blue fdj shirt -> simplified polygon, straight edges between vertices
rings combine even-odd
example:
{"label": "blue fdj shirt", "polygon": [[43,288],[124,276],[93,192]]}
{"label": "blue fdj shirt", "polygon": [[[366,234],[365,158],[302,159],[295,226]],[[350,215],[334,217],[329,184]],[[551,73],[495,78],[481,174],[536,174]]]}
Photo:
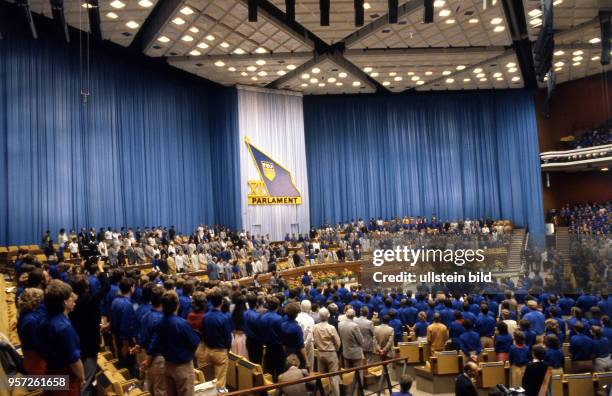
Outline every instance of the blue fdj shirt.
{"label": "blue fdj shirt", "polygon": [[101,315],[109,317],[112,303],[114,299],[117,295],[119,293],[119,289],[118,285],[114,284],[111,284],[110,288],[106,295],[104,297],[102,301],[101,310]]}
{"label": "blue fdj shirt", "polygon": [[137,322],[137,329],[140,329],[143,319],[144,316],[150,312],[151,308],[151,304],[147,303],[139,305],[135,312],[135,314]]}
{"label": "blue fdj shirt", "polygon": [[574,361],[591,360],[593,355],[593,340],[583,334],[578,334],[571,337],[570,342],[569,350],[571,355],[571,359]]}
{"label": "blue fdj shirt", "polygon": [[58,314],[44,320],[41,325],[38,334],[40,341],[40,350],[47,363],[47,368],[54,370],[64,369],[80,359],[79,338],[69,319],[63,314]]}
{"label": "blue fdj shirt", "polygon": [[417,319],[417,315],[418,313],[416,308],[411,306],[400,309],[400,317],[403,324],[413,326]]}
{"label": "blue fdj shirt", "polygon": [[245,334],[247,338],[255,340],[260,342],[260,338],[258,334],[257,323],[259,316],[255,309],[250,309],[245,311],[243,315],[244,329]]}
{"label": "blue fdj shirt", "polygon": [[513,339],[511,335],[507,334],[502,334],[504,335],[496,335],[494,339],[494,346],[495,352],[500,353],[508,353],[513,342]]}
{"label": "blue fdj shirt", "polygon": [[403,332],[402,322],[398,319],[397,318],[390,321],[389,324],[394,330],[394,336],[395,340],[401,340]]}
{"label": "blue fdj shirt", "polygon": [[488,315],[485,315],[481,313],[476,320],[475,327],[481,337],[492,337],[495,332],[495,323],[496,325],[495,319]]}
{"label": "blue fdj shirt", "polygon": [[471,351],[475,351],[478,354],[480,354],[482,347],[479,334],[473,330],[471,330],[463,333],[459,338],[460,344],[460,348],[464,354],[469,355]]}
{"label": "blue fdj shirt", "polygon": [[147,313],[143,315],[142,320],[140,325],[140,329],[138,339],[139,344],[142,348],[147,349],[150,345],[150,343],[154,334],[155,328],[159,323],[163,316],[161,312],[156,310],[150,309]]}
{"label": "blue fdj shirt", "polygon": [[191,310],[191,297],[185,295],[181,295],[179,298],[179,304],[178,315],[186,319],[188,315]]}
{"label": "blue fdj shirt", "polygon": [[282,329],[282,318],[278,313],[269,311],[260,316],[258,323],[258,327],[262,336],[262,340],[264,344],[269,345],[282,345],[281,339]]}
{"label": "blue fdj shirt", "polygon": [[120,295],[115,298],[111,306],[110,316],[111,329],[112,333],[122,341],[129,341],[137,335],[136,327],[137,321],[135,312],[131,300],[125,296]]}
{"label": "blue fdj shirt", "polygon": [[451,339],[455,342],[459,343],[459,337],[465,332],[465,328],[462,323],[455,321],[450,324],[449,331],[449,335]]}
{"label": "blue fdj shirt", "polygon": [[197,347],[200,340],[197,334],[188,323],[186,320],[175,315],[163,317],[155,328],[154,334],[147,352],[149,356],[154,356],[161,354],[166,361],[177,364],[182,364],[192,361]]}
{"label": "blue fdj shirt", "polygon": [[101,288],[101,284],[97,277],[91,274],[88,278],[90,294],[93,295]]}
{"label": "blue fdj shirt", "polygon": [[37,349],[39,340],[39,328],[45,317],[45,309],[37,309],[20,315],[17,325],[18,336],[21,342],[21,346],[23,350],[30,350]]}
{"label": "blue fdj shirt", "polygon": [[530,360],[530,348],[526,345],[519,346],[515,345],[511,345],[509,353],[509,360],[511,365],[520,366],[525,366]]}
{"label": "blue fdj shirt", "polygon": [[547,348],[544,360],[544,364],[545,363],[554,369],[562,368],[564,364],[564,356],[562,351],[558,349]]}
{"label": "blue fdj shirt", "polygon": [[608,338],[600,338],[602,339],[597,339],[593,340],[593,343],[594,357],[599,358],[604,358],[610,356],[609,343],[607,339]]}
{"label": "blue fdj shirt", "polygon": [[427,333],[427,327],[429,326],[429,322],[424,322],[420,321],[415,324],[415,335],[418,337],[426,337]]}
{"label": "blue fdj shirt", "polygon": [[282,332],[282,342],[283,346],[291,348],[295,348],[299,349],[304,347],[304,343],[303,332],[299,324],[294,320],[288,320],[283,322],[281,326]]}
{"label": "blue fdj shirt", "polygon": [[544,314],[536,310],[532,310],[522,317],[527,320],[531,323],[531,329],[537,334],[535,335],[540,335],[544,333],[545,327],[545,318]]}
{"label": "blue fdj shirt", "polygon": [[214,309],[204,315],[203,324],[203,331],[202,338],[204,342],[209,348],[230,349],[232,341],[232,328],[231,319],[226,315],[217,309]]}

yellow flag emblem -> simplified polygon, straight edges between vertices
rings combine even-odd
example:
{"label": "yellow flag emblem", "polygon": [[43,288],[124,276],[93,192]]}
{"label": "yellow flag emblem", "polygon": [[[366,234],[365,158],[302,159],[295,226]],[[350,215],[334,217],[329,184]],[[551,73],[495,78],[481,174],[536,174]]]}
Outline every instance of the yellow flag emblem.
{"label": "yellow flag emblem", "polygon": [[274,164],[270,162],[264,161],[261,162],[261,163],[263,171],[265,177],[271,181],[273,181],[276,175]]}

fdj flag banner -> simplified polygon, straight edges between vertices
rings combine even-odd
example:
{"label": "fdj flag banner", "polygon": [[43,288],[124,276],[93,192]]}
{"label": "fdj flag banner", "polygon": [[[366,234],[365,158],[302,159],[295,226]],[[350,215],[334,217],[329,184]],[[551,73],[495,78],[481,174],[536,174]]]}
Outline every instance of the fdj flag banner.
{"label": "fdj flag banner", "polygon": [[251,144],[248,138],[245,138],[245,142],[262,180],[252,180],[248,181],[250,189],[248,195],[248,205],[296,205],[301,204],[301,195],[294,182],[291,173],[285,168],[262,151]]}

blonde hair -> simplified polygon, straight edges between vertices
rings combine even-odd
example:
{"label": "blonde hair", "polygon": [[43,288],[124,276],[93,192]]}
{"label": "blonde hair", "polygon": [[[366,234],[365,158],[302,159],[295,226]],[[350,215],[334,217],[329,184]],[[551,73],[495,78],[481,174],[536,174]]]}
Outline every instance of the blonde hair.
{"label": "blonde hair", "polygon": [[37,288],[26,288],[20,296],[18,303],[19,313],[23,313],[35,310],[40,304],[43,300],[44,294],[42,290]]}

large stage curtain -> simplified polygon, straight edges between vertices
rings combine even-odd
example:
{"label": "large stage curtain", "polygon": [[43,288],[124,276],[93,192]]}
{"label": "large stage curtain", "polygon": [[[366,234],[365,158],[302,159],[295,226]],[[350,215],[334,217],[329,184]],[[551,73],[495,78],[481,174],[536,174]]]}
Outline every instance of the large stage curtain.
{"label": "large stage curtain", "polygon": [[68,45],[42,32],[38,40],[32,40],[5,18],[1,18],[4,38],[0,42],[0,150],[2,157],[0,170],[0,245],[36,243],[44,230],[50,229],[54,238],[59,228],[74,228],[82,226],[104,227],[174,225],[182,232],[191,232],[199,222],[211,224],[215,222],[210,133],[211,123],[210,104],[218,95],[216,88],[176,74],[149,70],[145,65],[123,60],[101,50],[91,53],[91,94],[86,105],[80,100],[79,45]]}
{"label": "large stage curtain", "polygon": [[312,225],[343,221],[361,217],[430,216],[434,214],[443,219],[476,218],[485,217],[509,219],[519,226],[529,226],[532,232],[539,233],[544,231],[537,133],[533,97],[528,92],[442,93],[378,97],[305,97],[304,106]]}
{"label": "large stage curtain", "polygon": [[[243,228],[255,234],[269,234],[273,241],[283,239],[284,235],[291,232],[307,233],[310,227],[309,216],[309,187],[305,149],[303,103],[301,94],[295,93],[240,86],[238,90],[239,149],[240,157],[242,224]],[[302,197],[302,205],[247,206],[248,180],[259,180],[260,176],[244,141],[247,136],[251,143],[289,170]]]}

